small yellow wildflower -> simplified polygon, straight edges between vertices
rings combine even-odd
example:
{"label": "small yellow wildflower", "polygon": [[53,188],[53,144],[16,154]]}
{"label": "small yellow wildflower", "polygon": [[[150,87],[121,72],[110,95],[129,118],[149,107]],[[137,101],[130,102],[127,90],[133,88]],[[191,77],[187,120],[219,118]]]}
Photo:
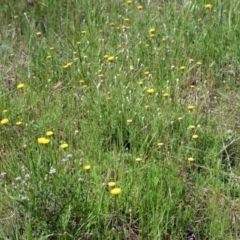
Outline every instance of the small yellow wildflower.
{"label": "small yellow wildflower", "polygon": [[46,134],[46,136],[52,136],[54,134],[53,131],[47,131]]}
{"label": "small yellow wildflower", "polygon": [[150,34],[150,37],[155,37],[155,34]]}
{"label": "small yellow wildflower", "polygon": [[2,125],[5,125],[9,123],[9,119],[5,118],[6,119],[2,119],[1,122]]}
{"label": "small yellow wildflower", "polygon": [[148,88],[147,93],[152,94],[156,91],[153,89],[149,89]]}
{"label": "small yellow wildflower", "polygon": [[113,188],[111,191],[112,196],[113,195],[117,195],[121,194],[122,191],[121,188]]}
{"label": "small yellow wildflower", "polygon": [[189,157],[188,160],[189,162],[193,162],[194,160],[194,158],[193,157]]}
{"label": "small yellow wildflower", "polygon": [[145,75],[149,75],[151,73],[149,71],[145,71],[144,73]]}
{"label": "small yellow wildflower", "polygon": [[51,47],[48,49],[53,50],[54,50],[54,47]]}
{"label": "small yellow wildflower", "polygon": [[155,33],[156,29],[155,31],[155,28],[152,28],[148,31],[152,34]]}
{"label": "small yellow wildflower", "polygon": [[195,59],[190,59],[190,61],[189,59],[190,63],[195,61],[193,60]]}
{"label": "small yellow wildflower", "polygon": [[82,34],[86,34],[88,32],[86,30],[82,30],[81,33]]}
{"label": "small yellow wildflower", "polygon": [[198,139],[198,134],[197,136],[196,134],[191,137],[194,139]]}
{"label": "small yellow wildflower", "polygon": [[224,8],[223,13],[226,13],[228,11],[225,9]]}
{"label": "small yellow wildflower", "polygon": [[86,82],[82,79],[78,81],[81,83],[83,83]]}
{"label": "small yellow wildflower", "polygon": [[43,33],[40,32],[36,32],[36,35],[39,36]]}
{"label": "small yellow wildflower", "polygon": [[111,62],[112,61],[116,58],[114,56],[110,56],[106,59]]}
{"label": "small yellow wildflower", "polygon": [[4,111],[3,109],[3,113],[7,113],[9,111],[5,109]]}
{"label": "small yellow wildflower", "polygon": [[183,121],[181,120],[184,118],[180,117],[178,119],[179,121]]}
{"label": "small yellow wildflower", "polygon": [[212,8],[212,4],[206,4],[205,7],[207,9],[211,9]]}
{"label": "small yellow wildflower", "polygon": [[79,41],[77,41],[76,44],[79,45],[82,43]]}
{"label": "small yellow wildflower", "polygon": [[189,129],[194,130],[196,128],[195,125],[191,125],[190,124]]}
{"label": "small yellow wildflower", "polygon": [[158,148],[159,147],[161,147],[165,144],[162,142],[161,142],[157,143]]}
{"label": "small yellow wildflower", "polygon": [[128,0],[127,3],[128,4],[132,4],[132,0]]}
{"label": "small yellow wildflower", "polygon": [[91,168],[91,166],[89,165],[85,165],[84,168],[84,170],[89,171]]}
{"label": "small yellow wildflower", "polygon": [[196,106],[190,105],[186,108],[188,108],[188,110],[192,111],[195,107]]}
{"label": "small yellow wildflower", "polygon": [[24,88],[25,85],[22,83],[17,85],[17,89],[21,89]]}
{"label": "small yellow wildflower", "polygon": [[143,160],[140,158],[136,158],[136,162],[139,162]]}
{"label": "small yellow wildflower", "polygon": [[170,96],[169,95],[168,93],[164,93],[163,96],[164,97],[166,98]]}
{"label": "small yellow wildflower", "polygon": [[200,65],[202,65],[202,63],[203,62],[199,61],[195,64]]}
{"label": "small yellow wildflower", "polygon": [[23,122],[19,121],[17,122],[16,123],[17,127],[18,126],[22,125],[22,123]]}
{"label": "small yellow wildflower", "polygon": [[144,7],[140,5],[136,7],[139,9],[137,10],[142,10],[143,8]]}
{"label": "small yellow wildflower", "polygon": [[50,59],[53,57],[50,55],[49,55],[45,58]]}
{"label": "small yellow wildflower", "polygon": [[109,55],[104,55],[103,58],[108,59]]}
{"label": "small yellow wildflower", "polygon": [[46,144],[50,143],[50,139],[42,137],[40,138],[38,138],[38,143],[41,144]]}
{"label": "small yellow wildflower", "polygon": [[143,81],[139,81],[138,84],[141,85],[143,84]]}
{"label": "small yellow wildflower", "polygon": [[110,26],[114,26],[115,25],[114,22],[110,22],[109,25]]}
{"label": "small yellow wildflower", "polygon": [[162,41],[166,41],[166,38],[164,37],[163,36]]}
{"label": "small yellow wildflower", "polygon": [[64,149],[68,148],[68,144],[66,143],[64,143],[60,145],[60,148]]}
{"label": "small yellow wildflower", "polygon": [[116,186],[116,182],[108,182],[108,186],[111,187],[115,187]]}
{"label": "small yellow wildflower", "polygon": [[181,66],[180,69],[180,70],[184,70],[185,68],[185,66]]}
{"label": "small yellow wildflower", "polygon": [[127,122],[128,124],[132,123],[132,119],[128,119]]}

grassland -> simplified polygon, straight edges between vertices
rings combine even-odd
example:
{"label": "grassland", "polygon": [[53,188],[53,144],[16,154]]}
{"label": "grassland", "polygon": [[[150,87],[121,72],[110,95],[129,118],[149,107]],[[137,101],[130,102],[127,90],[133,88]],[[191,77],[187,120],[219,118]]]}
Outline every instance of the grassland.
{"label": "grassland", "polygon": [[0,181],[1,185],[0,206],[0,239],[29,239],[132,240],[204,240],[240,239],[240,166],[239,162],[240,104],[240,56],[240,2],[236,0],[213,0],[209,2],[202,0],[135,1],[103,0],[40,0],[2,0],[0,14],[0,122]]}

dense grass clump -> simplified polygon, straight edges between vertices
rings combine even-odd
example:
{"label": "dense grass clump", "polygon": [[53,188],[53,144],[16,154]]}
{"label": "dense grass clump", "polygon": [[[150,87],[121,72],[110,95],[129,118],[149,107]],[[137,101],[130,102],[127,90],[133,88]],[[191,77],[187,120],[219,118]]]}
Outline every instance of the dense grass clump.
{"label": "dense grass clump", "polygon": [[10,1],[2,0],[0,15],[1,60],[0,69],[0,178],[1,185],[0,217],[0,239],[90,239],[167,240],[188,239],[238,239],[240,235],[239,139],[240,127],[239,121],[240,77],[239,45],[240,3],[236,0],[207,2],[203,0],[141,1],[96,1],[90,0],[74,1],[28,0]]}

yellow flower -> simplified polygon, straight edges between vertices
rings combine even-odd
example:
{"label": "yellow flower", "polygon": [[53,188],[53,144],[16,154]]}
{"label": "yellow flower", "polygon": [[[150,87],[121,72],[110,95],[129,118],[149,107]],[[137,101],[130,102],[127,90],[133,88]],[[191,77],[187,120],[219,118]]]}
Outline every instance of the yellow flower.
{"label": "yellow flower", "polygon": [[114,26],[115,25],[114,22],[110,22],[109,25],[110,26]]}
{"label": "yellow flower", "polygon": [[106,59],[108,59],[109,62],[110,60],[110,62],[114,60],[115,59],[114,56],[110,56]]}
{"label": "yellow flower", "polygon": [[139,162],[143,160],[140,158],[136,158],[136,162]]}
{"label": "yellow flower", "polygon": [[3,113],[7,113],[9,111],[5,109],[4,111],[3,109]]}
{"label": "yellow flower", "polygon": [[139,9],[137,10],[142,10],[143,8],[144,7],[140,5],[136,7]]}
{"label": "yellow flower", "polygon": [[49,139],[42,137],[40,138],[38,138],[38,143],[41,144],[46,144],[50,143],[50,139]]}
{"label": "yellow flower", "polygon": [[45,58],[50,59],[53,57],[50,55],[49,55]]}
{"label": "yellow flower", "polygon": [[184,70],[185,68],[185,66],[181,66],[180,69],[180,70]]}
{"label": "yellow flower", "polygon": [[108,182],[108,186],[111,187],[115,187],[116,186],[116,182]]}
{"label": "yellow flower", "polygon": [[155,37],[155,34],[150,34],[150,37]]}
{"label": "yellow flower", "polygon": [[54,134],[53,131],[47,131],[46,134],[46,136],[52,136]]}
{"label": "yellow flower", "polygon": [[159,146],[157,147],[161,147],[165,144],[163,142],[159,142],[157,145]]}
{"label": "yellow flower", "polygon": [[132,119],[128,119],[127,122],[128,124],[132,123]]}
{"label": "yellow flower", "polygon": [[178,119],[179,121],[183,121],[181,120],[184,118],[180,117]]}
{"label": "yellow flower", "polygon": [[86,82],[82,79],[78,81],[81,83],[83,83]]}
{"label": "yellow flower", "polygon": [[82,34],[86,34],[88,32],[86,30],[82,30],[81,33]]}
{"label": "yellow flower", "polygon": [[211,9],[212,8],[212,4],[206,4],[205,7],[207,9]]}
{"label": "yellow flower", "polygon": [[89,171],[91,168],[91,166],[89,165],[85,165],[84,168],[84,170]]}
{"label": "yellow flower", "polygon": [[2,125],[5,125],[9,123],[9,119],[5,118],[6,119],[2,119],[1,122]]}
{"label": "yellow flower", "polygon": [[193,135],[192,138],[194,139],[198,139],[198,135]]}
{"label": "yellow flower", "polygon": [[152,94],[156,91],[153,89],[149,89],[148,88],[147,93]]}
{"label": "yellow flower", "polygon": [[22,125],[22,123],[23,122],[19,121],[17,122],[16,123],[17,127],[18,126]]}
{"label": "yellow flower", "polygon": [[79,45],[82,43],[79,41],[77,41],[76,44]]}
{"label": "yellow flower", "polygon": [[200,65],[203,63],[200,61],[199,61],[195,64]]}
{"label": "yellow flower", "polygon": [[117,195],[121,194],[122,191],[121,188],[113,188],[111,191],[112,196],[113,195]]}
{"label": "yellow flower", "polygon": [[163,96],[164,97],[166,98],[170,96],[169,95],[168,93],[164,93]]}
{"label": "yellow flower", "polygon": [[152,34],[155,33],[156,29],[155,31],[155,28],[152,28],[148,31]]}
{"label": "yellow flower", "polygon": [[143,84],[143,81],[139,81],[138,84],[141,85]]}
{"label": "yellow flower", "polygon": [[61,148],[63,149],[68,148],[68,144],[66,143],[64,143],[60,145],[60,149]]}
{"label": "yellow flower", "polygon": [[193,162],[194,160],[195,159],[191,157],[189,158],[188,159],[189,162]]}
{"label": "yellow flower", "polygon": [[195,107],[196,106],[190,105],[186,108],[188,108],[188,110],[192,111]]}
{"label": "yellow flower", "polygon": [[144,73],[145,75],[149,75],[151,73],[149,71],[145,71]]}
{"label": "yellow flower", "polygon": [[193,129],[192,130],[196,128],[195,125],[191,125],[190,124],[189,129]]}
{"label": "yellow flower", "polygon": [[48,49],[53,50],[54,50],[54,47],[51,47]]}
{"label": "yellow flower", "polygon": [[17,89],[21,89],[24,88],[25,85],[22,83],[17,85]]}
{"label": "yellow flower", "polygon": [[127,4],[131,4],[132,2],[132,0],[128,0],[127,3]]}
{"label": "yellow flower", "polygon": [[43,33],[40,32],[36,32],[36,35],[39,36]]}

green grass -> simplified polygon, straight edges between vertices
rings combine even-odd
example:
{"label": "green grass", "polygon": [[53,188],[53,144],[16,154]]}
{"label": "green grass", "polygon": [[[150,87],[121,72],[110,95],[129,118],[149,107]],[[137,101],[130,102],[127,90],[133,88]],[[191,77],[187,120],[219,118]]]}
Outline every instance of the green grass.
{"label": "green grass", "polygon": [[[194,234],[197,239],[238,239],[240,235],[239,145],[240,81],[239,41],[240,5],[238,0],[221,1],[215,0],[209,2],[202,0],[162,1],[161,6],[155,1],[96,1],[90,0],[74,1],[32,0],[15,2],[2,0],[0,16],[1,59],[0,68],[0,180],[1,184],[0,211],[0,239],[115,239],[141,240],[150,239],[176,240],[189,239]],[[121,188],[122,193],[116,196],[111,194],[110,180],[116,182],[116,187]],[[48,144],[42,144],[37,141],[41,136],[51,140]],[[53,131],[53,136],[46,136],[46,131]],[[67,142],[67,149],[59,147]],[[205,4],[212,4],[212,8],[206,8]],[[18,89],[19,84],[24,84],[23,88]],[[85,165],[91,165],[87,171]],[[115,57],[110,62],[109,56]],[[189,111],[188,106],[195,106]],[[170,96],[164,97],[164,92]]]}

